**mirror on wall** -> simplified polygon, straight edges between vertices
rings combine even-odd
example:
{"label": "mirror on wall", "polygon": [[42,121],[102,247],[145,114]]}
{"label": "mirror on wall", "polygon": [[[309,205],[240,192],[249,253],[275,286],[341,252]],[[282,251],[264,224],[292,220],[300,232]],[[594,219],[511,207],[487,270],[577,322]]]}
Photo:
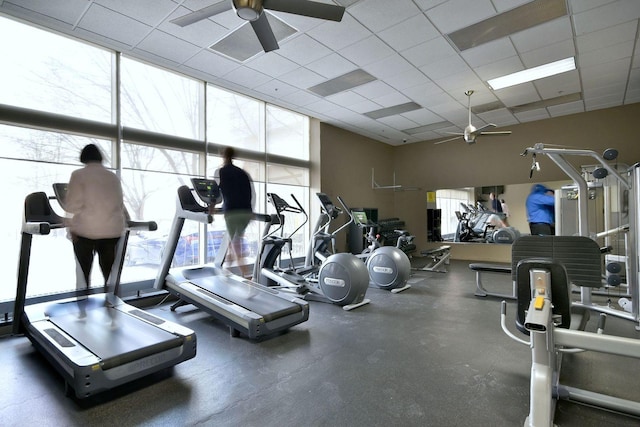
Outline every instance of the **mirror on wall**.
{"label": "mirror on wall", "polygon": [[[527,220],[525,204],[526,198],[535,182],[521,184],[499,185],[436,190],[435,197],[430,199],[427,206],[428,211],[438,212],[429,214],[427,218],[438,217],[440,225],[439,230],[428,232],[430,238],[451,242],[468,243],[489,243],[510,244],[520,235],[529,234],[529,226]],[[555,181],[541,183],[554,190],[570,183],[570,181]],[[432,228],[436,225],[430,220],[428,226]]]}

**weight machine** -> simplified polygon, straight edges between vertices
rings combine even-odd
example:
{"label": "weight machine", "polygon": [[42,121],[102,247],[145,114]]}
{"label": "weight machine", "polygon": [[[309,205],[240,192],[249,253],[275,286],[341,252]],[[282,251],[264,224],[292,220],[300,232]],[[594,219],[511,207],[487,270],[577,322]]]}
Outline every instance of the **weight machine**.
{"label": "weight machine", "polygon": [[[537,143],[532,147],[526,148],[521,155],[532,154],[533,160],[530,177],[539,166],[535,156],[540,154],[549,157],[573,182],[577,190],[577,213],[578,219],[577,234],[594,239],[609,236],[616,233],[625,233],[625,240],[626,252],[624,259],[628,291],[631,297],[630,311],[621,310],[606,306],[594,304],[592,300],[592,287],[580,287],[580,302],[573,303],[590,310],[608,314],[638,323],[640,319],[640,285],[638,281],[640,272],[637,258],[639,237],[640,181],[640,164],[636,164],[623,173],[618,172],[615,167],[608,163],[616,159],[618,154],[616,149],[606,149],[602,156],[592,150],[546,147],[541,143]],[[603,179],[609,177],[615,181],[622,189],[628,191],[628,224],[596,234],[591,231],[588,212],[589,192],[589,184],[582,173],[566,159],[570,156],[578,156],[594,158],[599,163],[591,174],[595,179]],[[618,262],[609,262],[606,267],[610,282],[615,282],[615,276],[620,269]],[[556,218],[560,217],[559,203],[556,203]],[[638,324],[635,329],[640,329]]]}
{"label": "weight machine", "polygon": [[531,348],[530,408],[524,427],[553,426],[556,401],[560,399],[581,403],[594,407],[638,417],[640,416],[640,403],[615,396],[569,386],[560,382],[560,372],[563,354],[589,351],[635,358],[640,357],[640,340],[603,334],[606,314],[601,313],[596,333],[584,331],[591,311],[571,303],[570,284],[577,283],[584,288],[599,287],[601,282],[600,246],[592,239],[582,236],[524,236],[512,245],[512,262],[517,292],[516,328],[529,336],[528,340],[516,336],[506,326],[506,301],[501,302],[501,327],[510,338]]}

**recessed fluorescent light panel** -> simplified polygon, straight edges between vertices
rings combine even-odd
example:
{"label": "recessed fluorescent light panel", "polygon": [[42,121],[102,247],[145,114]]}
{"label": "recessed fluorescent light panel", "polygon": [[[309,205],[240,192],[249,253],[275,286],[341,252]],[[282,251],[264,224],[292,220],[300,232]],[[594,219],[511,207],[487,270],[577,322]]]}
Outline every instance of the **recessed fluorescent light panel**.
{"label": "recessed fluorescent light panel", "polygon": [[360,68],[355,70],[347,73],[309,88],[307,89],[323,97],[332,95],[376,80],[376,78]]}
{"label": "recessed fluorescent light panel", "polygon": [[558,18],[567,15],[566,0],[539,0],[537,1],[531,1],[521,6],[494,16],[465,28],[456,31],[447,35],[450,39],[460,51],[472,48],[494,40],[496,40]]}
{"label": "recessed fluorescent light panel", "polygon": [[407,103],[398,105],[384,108],[364,113],[368,117],[375,120],[385,117],[401,114],[407,112],[416,110],[422,108],[420,105],[414,102],[409,102]]}
{"label": "recessed fluorescent light panel", "polygon": [[493,79],[487,81],[493,90],[496,90],[536,80],[574,70],[576,69],[574,57],[569,57],[561,60],[546,64]]}

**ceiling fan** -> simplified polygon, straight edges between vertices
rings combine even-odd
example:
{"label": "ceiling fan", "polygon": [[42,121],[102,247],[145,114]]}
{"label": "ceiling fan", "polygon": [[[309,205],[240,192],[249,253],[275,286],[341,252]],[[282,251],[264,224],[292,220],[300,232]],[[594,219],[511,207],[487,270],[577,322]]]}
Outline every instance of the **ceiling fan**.
{"label": "ceiling fan", "polygon": [[471,122],[471,107],[470,100],[471,96],[474,92],[473,90],[469,90],[464,93],[468,98],[468,110],[469,124],[465,128],[463,133],[451,133],[459,136],[434,143],[436,145],[455,140],[462,136],[465,142],[470,145],[475,143],[478,135],[510,135],[512,131],[486,131],[486,129],[497,127],[494,123],[489,123],[477,129]]}
{"label": "ceiling fan", "polygon": [[275,50],[279,48],[276,38],[264,12],[265,9],[340,22],[345,11],[345,7],[305,0],[224,0],[174,19],[169,22],[183,27],[232,9],[236,12],[237,16],[244,20],[249,21],[265,52]]}

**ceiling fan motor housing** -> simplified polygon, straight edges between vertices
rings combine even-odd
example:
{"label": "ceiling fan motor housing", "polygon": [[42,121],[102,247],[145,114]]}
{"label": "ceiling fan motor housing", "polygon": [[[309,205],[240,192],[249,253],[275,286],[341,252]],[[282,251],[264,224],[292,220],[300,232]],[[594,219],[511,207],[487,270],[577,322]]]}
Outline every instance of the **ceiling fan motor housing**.
{"label": "ceiling fan motor housing", "polygon": [[254,21],[259,18],[263,11],[263,0],[233,0],[232,2],[237,15],[242,19],[249,21]]}

